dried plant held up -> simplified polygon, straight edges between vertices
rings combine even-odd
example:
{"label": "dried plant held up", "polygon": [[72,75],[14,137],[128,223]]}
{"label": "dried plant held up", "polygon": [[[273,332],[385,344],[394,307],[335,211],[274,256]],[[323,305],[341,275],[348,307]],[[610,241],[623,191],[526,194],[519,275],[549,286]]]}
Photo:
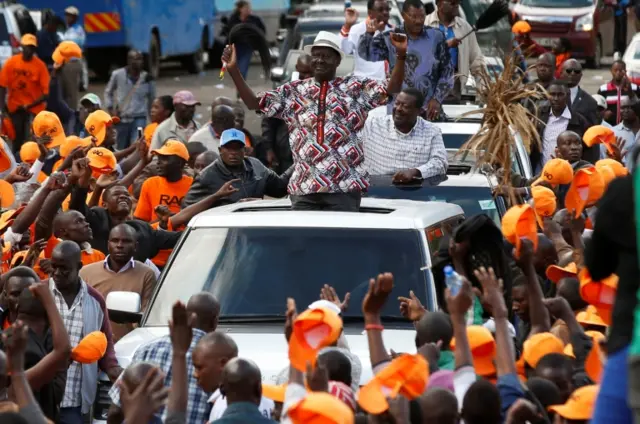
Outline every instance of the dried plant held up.
{"label": "dried plant held up", "polygon": [[[483,113],[483,119],[480,130],[475,134],[462,146],[461,150],[469,150],[474,151],[478,161],[477,168],[487,163],[495,169],[499,168],[503,169],[500,185],[511,187],[512,151],[516,151],[515,139],[514,134],[518,132],[524,143],[528,152],[533,144],[540,146],[540,139],[536,129],[537,111],[528,109],[525,104],[534,104],[539,100],[547,98],[545,92],[538,90],[533,86],[525,84],[523,80],[524,75],[518,66],[518,62],[515,52],[505,55],[504,68],[501,74],[492,74],[486,67],[474,76],[480,81],[477,85],[477,94],[484,102],[484,108],[478,111],[467,112],[464,116]],[[513,203],[516,199],[510,189],[510,199]]]}

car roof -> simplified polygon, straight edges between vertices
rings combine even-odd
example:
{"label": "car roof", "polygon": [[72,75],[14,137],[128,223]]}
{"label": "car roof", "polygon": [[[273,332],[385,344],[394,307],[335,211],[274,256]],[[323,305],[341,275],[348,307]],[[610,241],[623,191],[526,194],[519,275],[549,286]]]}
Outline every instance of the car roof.
{"label": "car roof", "polygon": [[434,124],[440,128],[443,134],[470,134],[468,135],[476,134],[479,130],[482,125],[478,122],[435,122]]}
{"label": "car roof", "polygon": [[310,211],[292,211],[290,199],[264,200],[236,203],[211,209],[194,217],[188,225],[192,228],[223,227],[291,227],[389,229],[422,229],[455,216],[463,215],[463,209],[458,205],[440,202],[423,202],[400,199],[386,199],[362,198],[360,212]]}

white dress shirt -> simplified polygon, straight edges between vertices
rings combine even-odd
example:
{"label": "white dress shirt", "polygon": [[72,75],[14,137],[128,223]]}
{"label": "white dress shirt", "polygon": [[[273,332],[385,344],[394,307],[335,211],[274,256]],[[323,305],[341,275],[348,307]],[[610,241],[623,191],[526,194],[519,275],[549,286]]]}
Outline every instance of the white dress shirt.
{"label": "white dress shirt", "polygon": [[580,86],[576,86],[571,88],[570,89],[570,94],[571,104],[573,104],[574,103],[578,93],[579,87]]}
{"label": "white dress shirt", "polygon": [[[361,36],[366,32],[366,20],[352,26],[347,37],[344,37],[341,33],[342,43],[341,48],[346,54],[353,55],[355,60],[355,65],[353,75],[361,77],[367,77],[382,80],[386,80],[386,74],[387,66],[385,61],[371,62],[365,60],[358,55],[358,47]],[[389,25],[386,29],[392,28]],[[376,35],[380,32],[377,30]]]}
{"label": "white dress shirt", "polygon": [[448,165],[447,156],[440,128],[420,117],[410,132],[406,134],[396,130],[392,114],[367,120],[360,134],[364,146],[365,162],[365,167],[371,175],[392,175],[398,171],[410,169],[418,169],[422,175],[422,179],[437,175],[445,175]]}
{"label": "white dress shirt", "polygon": [[566,130],[572,115],[568,107],[566,107],[560,116],[556,116],[551,112],[543,134],[542,141],[543,142],[541,167],[555,155],[555,151],[557,144],[557,139],[560,134]]}

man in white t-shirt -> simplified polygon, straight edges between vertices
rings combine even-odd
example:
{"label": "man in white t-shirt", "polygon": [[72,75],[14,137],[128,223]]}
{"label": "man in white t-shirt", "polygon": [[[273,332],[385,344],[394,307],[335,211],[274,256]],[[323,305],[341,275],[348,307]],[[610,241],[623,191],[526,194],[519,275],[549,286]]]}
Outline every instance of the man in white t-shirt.
{"label": "man in white t-shirt", "polygon": [[360,23],[356,23],[358,19],[358,15],[355,9],[350,8],[345,11],[345,23],[340,33],[342,40],[341,48],[346,54],[353,55],[355,59],[355,66],[353,74],[360,77],[368,77],[380,80],[385,80],[388,72],[388,65],[386,61],[370,62],[360,57],[357,52],[360,38],[366,31],[368,21],[373,20],[381,26],[384,22],[384,31],[393,27],[389,24],[390,8],[388,1],[384,0],[367,0],[367,18]]}

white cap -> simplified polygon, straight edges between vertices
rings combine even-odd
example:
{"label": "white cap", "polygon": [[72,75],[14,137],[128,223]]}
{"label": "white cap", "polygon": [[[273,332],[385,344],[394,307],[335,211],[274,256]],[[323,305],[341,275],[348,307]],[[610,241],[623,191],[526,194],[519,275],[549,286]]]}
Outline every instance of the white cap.
{"label": "white cap", "polygon": [[310,309],[325,308],[333,311],[337,314],[340,315],[341,313],[341,309],[335,304],[334,303],[327,300],[318,300],[309,305],[308,309]]}
{"label": "white cap", "polygon": [[310,54],[313,47],[328,47],[333,49],[340,54],[341,58],[344,58],[345,54],[340,48],[341,44],[341,39],[339,35],[326,31],[320,31],[316,37],[312,45],[308,45],[304,47],[304,51],[309,54]]}
{"label": "white cap", "polygon": [[79,16],[80,13],[78,8],[74,6],[69,6],[64,10],[65,14],[73,15],[75,16]]}
{"label": "white cap", "polygon": [[607,108],[607,104],[606,100],[602,95],[596,94],[594,95],[592,95],[597,104],[597,106],[605,109]]}

